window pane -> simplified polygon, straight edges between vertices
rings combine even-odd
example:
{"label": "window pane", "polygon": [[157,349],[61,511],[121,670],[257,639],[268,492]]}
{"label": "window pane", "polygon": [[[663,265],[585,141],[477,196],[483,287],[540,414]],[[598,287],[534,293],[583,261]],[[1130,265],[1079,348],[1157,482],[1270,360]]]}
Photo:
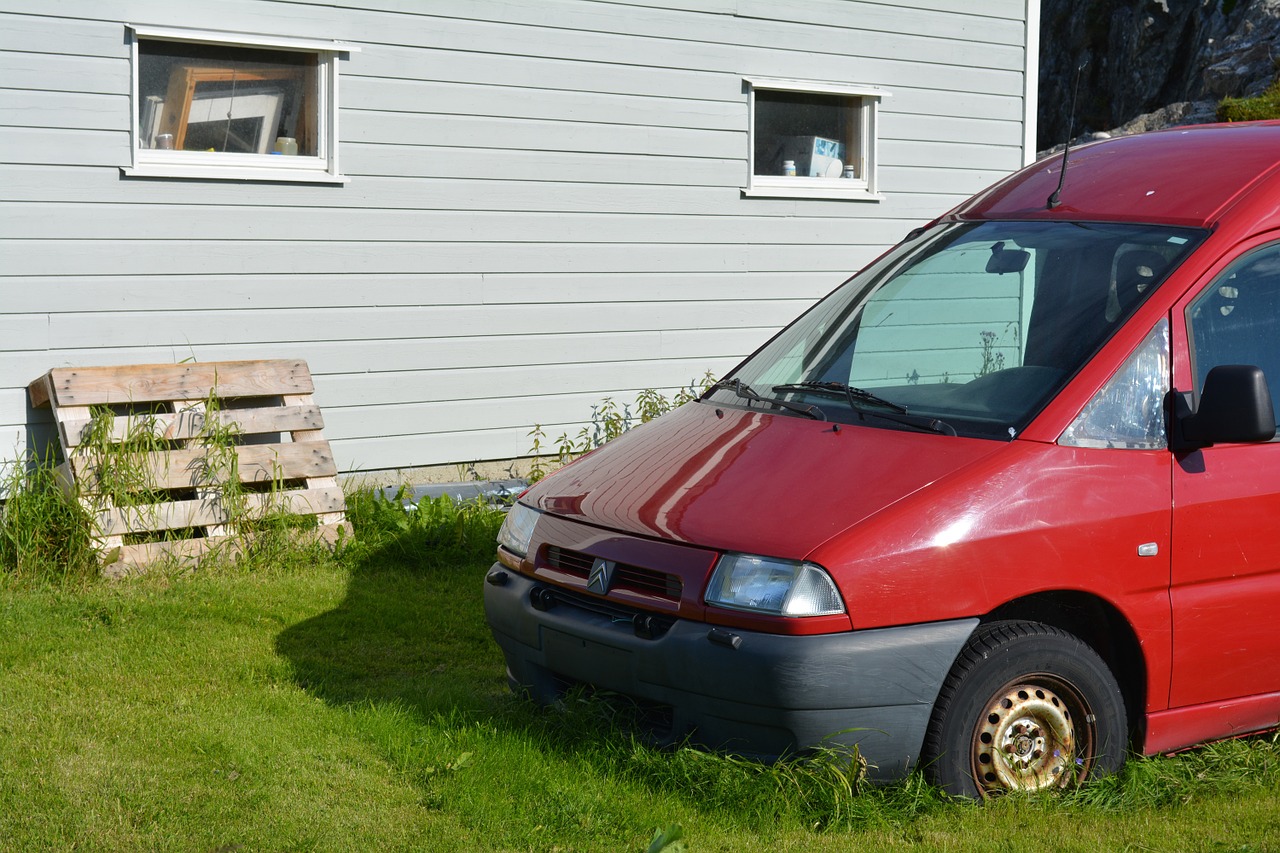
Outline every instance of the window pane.
{"label": "window pane", "polygon": [[1193,340],[1197,388],[1201,388],[1211,367],[1227,364],[1252,365],[1263,369],[1275,405],[1280,408],[1280,247],[1270,246],[1252,253],[1214,282],[1190,307],[1188,318]]}
{"label": "window pane", "polygon": [[857,124],[860,113],[860,99],[851,96],[756,89],[755,94],[754,167],[756,175],[790,175],[790,170],[783,165],[788,162],[794,163],[796,177],[843,177],[847,166],[854,170],[848,177],[863,178],[857,140]]}
{"label": "window pane", "polygon": [[139,144],[140,148],[260,154],[282,153],[315,156],[319,153],[317,109],[317,70],[319,58],[315,53],[249,48],[143,39],[139,43]]}
{"label": "window pane", "polygon": [[[819,407],[829,420],[889,428],[904,427],[893,412],[943,420],[960,435],[1006,439],[1021,432],[1042,407],[1132,315],[1203,236],[1201,232],[1175,227],[1108,223],[998,222],[940,224],[889,254],[818,304],[730,374],[763,395],[772,394]],[[1112,396],[1113,407],[1098,414],[1123,427],[1127,445],[1161,438],[1146,431],[1160,410],[1149,405],[1160,396],[1151,389],[1168,380],[1158,358],[1147,358],[1132,369],[1154,379]],[[734,404],[738,398],[728,389],[717,392],[716,401]],[[882,400],[868,403],[866,391]],[[1122,417],[1115,408],[1128,406]]]}

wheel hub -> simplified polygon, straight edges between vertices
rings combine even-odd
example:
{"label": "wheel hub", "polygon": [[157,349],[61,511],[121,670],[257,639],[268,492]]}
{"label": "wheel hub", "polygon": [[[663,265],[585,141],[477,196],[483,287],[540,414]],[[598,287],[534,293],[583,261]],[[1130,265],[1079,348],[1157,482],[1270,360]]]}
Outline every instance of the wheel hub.
{"label": "wheel hub", "polygon": [[976,777],[985,791],[992,792],[1008,790],[1031,791],[1068,784],[1083,768],[1076,761],[1076,735],[1071,712],[1066,703],[1056,692],[1043,685],[1017,683],[998,694],[989,705],[975,731],[973,750]]}

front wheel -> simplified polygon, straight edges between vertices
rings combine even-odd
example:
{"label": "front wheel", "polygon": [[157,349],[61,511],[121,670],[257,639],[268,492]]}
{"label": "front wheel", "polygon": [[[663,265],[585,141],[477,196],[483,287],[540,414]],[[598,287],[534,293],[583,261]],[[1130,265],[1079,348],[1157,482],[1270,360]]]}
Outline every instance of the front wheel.
{"label": "front wheel", "polygon": [[1010,791],[1033,791],[1070,786],[1087,778],[1117,770],[1124,761],[1127,721],[1123,698],[1112,672],[1094,650],[1074,636],[1049,625],[1031,622],[994,622],[979,627],[960,653],[942,687],[924,740],[924,758],[929,778],[949,793],[972,797],[986,797]]}

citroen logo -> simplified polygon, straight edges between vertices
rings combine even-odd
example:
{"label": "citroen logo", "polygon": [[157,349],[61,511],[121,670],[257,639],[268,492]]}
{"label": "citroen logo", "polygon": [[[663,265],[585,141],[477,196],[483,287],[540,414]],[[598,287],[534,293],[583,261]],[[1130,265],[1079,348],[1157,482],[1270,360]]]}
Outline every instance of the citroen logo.
{"label": "citroen logo", "polygon": [[610,587],[613,573],[616,567],[616,563],[602,559],[596,558],[593,563],[588,579],[587,590],[602,595],[606,595]]}

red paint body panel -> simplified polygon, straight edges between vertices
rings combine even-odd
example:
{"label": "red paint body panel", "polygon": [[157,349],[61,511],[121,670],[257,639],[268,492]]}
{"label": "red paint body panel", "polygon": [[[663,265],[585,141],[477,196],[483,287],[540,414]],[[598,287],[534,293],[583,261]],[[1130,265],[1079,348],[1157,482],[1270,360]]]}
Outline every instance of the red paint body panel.
{"label": "red paint body panel", "polygon": [[964,464],[1003,449],[1000,443],[853,426],[834,432],[829,423],[695,402],[626,434],[532,487],[525,501],[547,512],[627,532],[712,548],[801,560],[823,542]]}
{"label": "red paint body panel", "polygon": [[1279,123],[1262,123],[1174,129],[1119,138],[1072,149],[1067,158],[1067,173],[1058,207],[1049,210],[1047,200],[1058,186],[1062,165],[1062,155],[1045,158],[957,207],[950,216],[963,219],[1050,219],[1163,223],[1203,227],[1216,222],[1231,204],[1278,165],[1276,142],[1280,135]]}
{"label": "red paint body panel", "polygon": [[[1059,183],[1061,155],[1028,167],[955,209],[939,221],[1008,220],[1160,223],[1208,229],[1208,236],[1012,441],[966,438],[899,429],[833,424],[754,408],[694,403],[636,429],[535,485],[522,500],[547,514],[538,531],[600,555],[679,575],[684,591],[680,602],[662,602],[624,591],[620,597],[637,606],[718,625],[796,634],[884,628],[985,617],[1024,599],[1062,595],[1101,604],[1131,631],[1142,676],[1144,751],[1164,752],[1202,741],[1280,725],[1280,633],[1271,621],[1280,610],[1280,442],[1212,446],[1196,451],[1091,449],[1058,445],[1061,435],[1161,321],[1169,321],[1172,389],[1193,389],[1186,306],[1245,251],[1280,239],[1280,122],[1163,131],[1093,144],[1070,152],[1060,206],[1045,203]],[[829,571],[846,602],[849,616],[789,620],[708,607],[701,601],[716,561],[726,551],[813,562]],[[587,595],[585,580],[524,563],[518,569]]]}

